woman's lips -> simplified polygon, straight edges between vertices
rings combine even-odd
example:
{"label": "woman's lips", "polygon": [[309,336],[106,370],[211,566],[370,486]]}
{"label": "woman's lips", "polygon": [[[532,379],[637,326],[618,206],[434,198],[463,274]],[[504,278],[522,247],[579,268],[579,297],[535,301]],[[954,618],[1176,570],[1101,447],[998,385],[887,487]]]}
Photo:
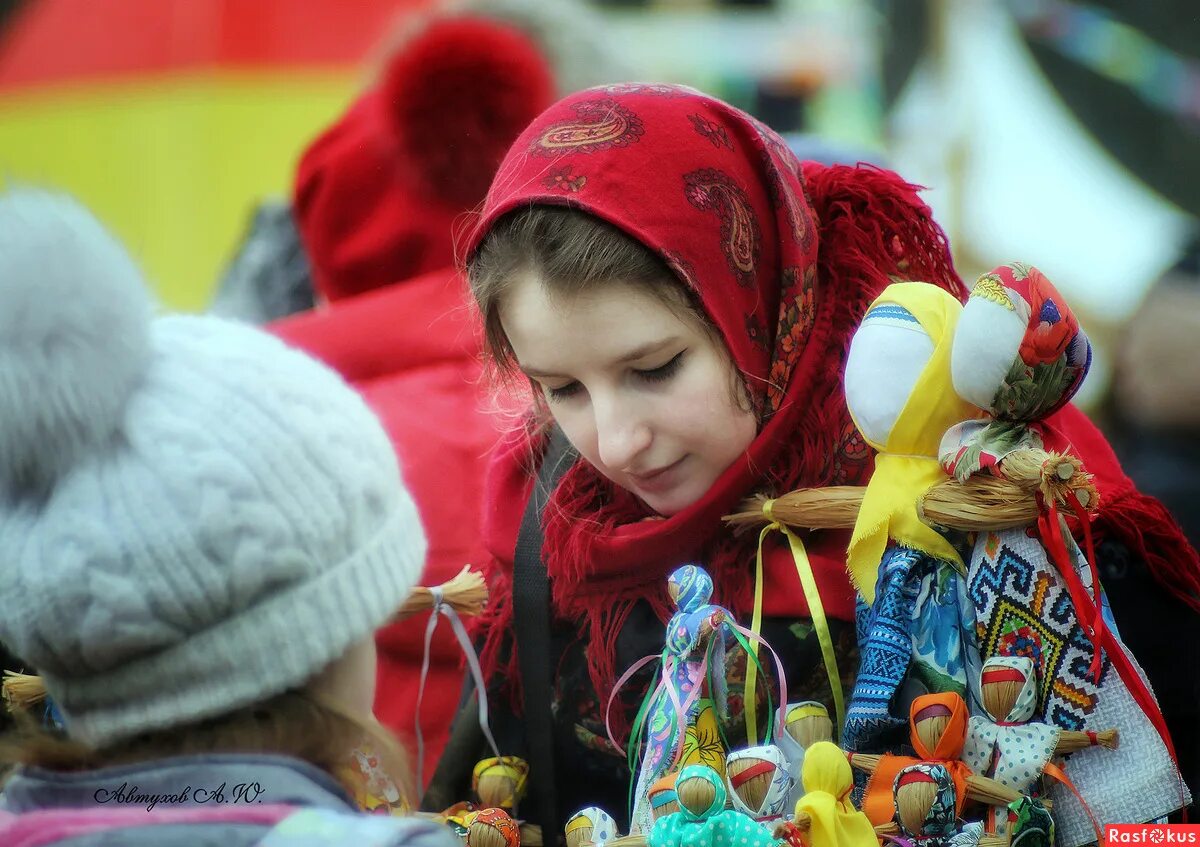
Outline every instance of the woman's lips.
{"label": "woman's lips", "polygon": [[643,474],[629,474],[638,490],[648,493],[660,493],[673,487],[678,481],[680,467],[686,456],[669,465]]}

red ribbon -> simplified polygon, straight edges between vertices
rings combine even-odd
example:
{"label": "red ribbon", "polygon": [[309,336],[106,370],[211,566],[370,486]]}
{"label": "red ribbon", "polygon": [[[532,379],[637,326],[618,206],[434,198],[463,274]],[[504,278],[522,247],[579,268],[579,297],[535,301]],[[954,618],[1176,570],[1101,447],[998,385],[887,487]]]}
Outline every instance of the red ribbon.
{"label": "red ribbon", "polygon": [[753,778],[762,774],[771,772],[776,768],[773,763],[766,761],[761,761],[734,775],[730,775],[730,783],[735,790]]}
{"label": "red ribbon", "polygon": [[[1072,490],[1068,492],[1066,498],[1081,525],[1093,587],[1093,598],[1089,596],[1072,564],[1061,531],[1059,516],[1054,501],[1047,503],[1039,491],[1037,497],[1039,508],[1038,528],[1043,544],[1066,584],[1073,601],[1080,624],[1092,643],[1094,652],[1091,671],[1098,686],[1102,667],[1101,647],[1145,716],[1149,719],[1166,747],[1176,771],[1183,822],[1188,821],[1185,799],[1186,795],[1173,742],[1160,708],[1124,649],[1103,622],[1100,580],[1098,574],[1090,518]],[[1092,623],[1087,622],[1086,615],[1090,615]],[[1069,782],[1064,783],[1073,789]]]}

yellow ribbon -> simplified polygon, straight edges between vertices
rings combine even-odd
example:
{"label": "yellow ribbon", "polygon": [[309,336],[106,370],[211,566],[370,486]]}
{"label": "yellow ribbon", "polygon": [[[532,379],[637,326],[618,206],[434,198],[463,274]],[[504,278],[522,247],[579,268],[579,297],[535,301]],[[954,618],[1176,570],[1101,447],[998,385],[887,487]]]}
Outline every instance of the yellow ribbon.
{"label": "yellow ribbon", "polygon": [[[809,614],[818,637],[835,707],[836,723],[836,737],[840,738],[845,716],[844,698],[832,638],[810,562],[802,540],[785,525],[774,518],[773,511],[774,500],[767,500],[763,505],[763,513],[769,522],[760,533],[756,558],[755,591],[751,630],[757,637],[761,630],[763,579],[763,543],[769,532],[780,531],[787,539],[809,610]],[[748,742],[752,745],[757,743],[756,697],[757,665],[752,659],[747,664],[744,700]],[[757,656],[757,642],[751,641],[752,656]]]}

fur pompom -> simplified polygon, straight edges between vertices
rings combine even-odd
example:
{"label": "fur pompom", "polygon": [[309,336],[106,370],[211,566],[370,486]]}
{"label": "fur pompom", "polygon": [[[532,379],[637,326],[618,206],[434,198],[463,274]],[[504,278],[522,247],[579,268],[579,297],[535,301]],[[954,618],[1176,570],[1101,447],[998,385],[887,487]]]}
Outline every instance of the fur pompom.
{"label": "fur pompom", "polygon": [[520,133],[555,98],[552,70],[534,42],[516,28],[487,19],[465,16],[436,20],[399,50],[389,63],[381,84],[400,154],[398,158],[407,179],[429,196],[440,198],[450,206],[468,208],[482,200],[505,153]]}
{"label": "fur pompom", "polygon": [[149,355],[150,299],[139,270],[120,244],[86,209],[67,196],[27,188],[17,188],[0,195],[0,485],[9,492],[46,487],[90,450],[108,442],[120,424],[127,400],[144,371]]}

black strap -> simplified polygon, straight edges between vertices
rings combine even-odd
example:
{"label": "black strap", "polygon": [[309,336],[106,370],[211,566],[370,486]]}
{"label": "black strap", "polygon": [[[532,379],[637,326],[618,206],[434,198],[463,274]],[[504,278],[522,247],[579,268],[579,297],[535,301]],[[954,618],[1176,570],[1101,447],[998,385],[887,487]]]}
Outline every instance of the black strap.
{"label": "black strap", "polygon": [[526,817],[542,827],[543,844],[553,845],[561,824],[555,789],[554,735],[552,728],[552,667],[550,637],[550,592],[548,576],[542,557],[542,514],[557,481],[576,458],[569,442],[559,429],[554,428],[520,526],[514,557],[513,586],[513,628],[522,683],[526,734],[531,777],[530,799],[534,807]]}

